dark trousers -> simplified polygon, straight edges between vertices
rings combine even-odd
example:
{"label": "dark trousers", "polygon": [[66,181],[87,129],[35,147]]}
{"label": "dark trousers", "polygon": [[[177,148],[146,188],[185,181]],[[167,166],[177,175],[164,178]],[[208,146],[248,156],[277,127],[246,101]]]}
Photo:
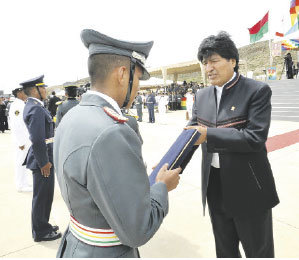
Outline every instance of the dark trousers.
{"label": "dark trousers", "polygon": [[49,219],[53,200],[54,190],[54,169],[52,166],[50,176],[46,178],[42,175],[40,170],[33,170],[33,188],[32,211],[32,234],[33,238],[39,238],[44,236],[52,231],[52,226],[49,222]]}
{"label": "dark trousers", "polygon": [[8,125],[7,116],[1,116],[0,119],[0,131],[5,132],[3,131],[8,130]]}
{"label": "dark trousers", "polygon": [[137,110],[138,120],[140,122],[142,122],[142,107],[138,108],[137,106]]}
{"label": "dark trousers", "polygon": [[151,123],[155,123],[155,121],[154,108],[150,108],[148,109],[149,115],[149,122]]}
{"label": "dark trousers", "polygon": [[272,210],[270,209],[263,212],[253,214],[247,217],[232,217],[226,212],[223,200],[220,173],[219,169],[212,167],[211,168],[208,187],[207,198],[209,207],[209,211],[215,240],[216,252],[217,257],[225,258],[226,257],[241,257],[239,249],[239,243],[241,242],[242,246],[247,257],[254,258],[274,258],[273,228],[272,223]]}

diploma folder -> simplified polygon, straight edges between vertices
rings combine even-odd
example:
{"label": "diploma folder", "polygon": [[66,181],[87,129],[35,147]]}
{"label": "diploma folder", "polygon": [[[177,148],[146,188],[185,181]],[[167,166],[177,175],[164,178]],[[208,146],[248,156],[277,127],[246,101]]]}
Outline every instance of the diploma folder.
{"label": "diploma folder", "polygon": [[156,177],[159,171],[164,164],[168,162],[168,170],[174,169],[180,167],[184,169],[192,157],[193,154],[198,147],[199,146],[193,146],[200,136],[200,134],[196,129],[187,129],[182,132],[163,157],[159,163],[149,176],[150,186],[151,186],[155,183]]}

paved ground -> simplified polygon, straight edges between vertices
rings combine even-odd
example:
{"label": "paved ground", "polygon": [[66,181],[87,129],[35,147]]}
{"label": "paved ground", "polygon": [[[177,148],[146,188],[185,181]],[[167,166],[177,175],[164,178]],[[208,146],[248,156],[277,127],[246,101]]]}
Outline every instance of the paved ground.
{"label": "paved ground", "polygon": [[[200,170],[201,152],[199,148],[181,178],[180,184],[176,190],[170,193],[170,211],[160,229],[151,241],[139,249],[142,257],[186,257],[207,258],[215,256],[214,242],[209,217],[203,216],[201,202],[201,185]],[[0,152],[1,164],[0,187],[0,220],[2,224],[2,229],[0,233],[0,257],[11,258],[48,258],[55,257],[56,252],[60,241],[34,243],[31,236],[30,214],[32,193],[17,193],[14,186],[13,163],[13,150],[10,133],[0,134]],[[299,209],[298,205],[299,191],[298,187],[299,183],[299,142],[268,153],[270,159],[281,203],[273,209],[275,247],[276,257],[284,258],[299,257]],[[157,124],[140,123],[140,129],[144,139],[143,154],[149,169],[157,162],[176,138],[185,124],[185,111],[168,112],[164,120],[157,115]],[[58,185],[56,185],[54,202],[50,222],[59,225],[61,230],[65,230],[68,223],[68,213],[60,194]],[[299,129],[299,122],[271,120],[270,136],[275,136]],[[148,113],[144,112],[144,122],[148,117]]]}
{"label": "paved ground", "polygon": [[272,91],[272,120],[277,120],[299,122],[299,79],[285,79],[287,80],[275,81],[267,81],[271,85]]}

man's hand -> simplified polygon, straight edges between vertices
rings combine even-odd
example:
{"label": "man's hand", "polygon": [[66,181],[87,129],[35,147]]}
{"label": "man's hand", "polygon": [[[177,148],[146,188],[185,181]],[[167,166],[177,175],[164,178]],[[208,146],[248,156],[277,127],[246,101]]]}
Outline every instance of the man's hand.
{"label": "man's hand", "polygon": [[20,151],[21,150],[24,150],[25,149],[25,145],[21,146],[19,146]]}
{"label": "man's hand", "polygon": [[195,144],[193,145],[199,145],[206,141],[207,139],[207,128],[200,126],[186,126],[188,127],[183,128],[187,130],[188,129],[195,129],[201,134],[199,138]]}
{"label": "man's hand", "polygon": [[49,177],[50,175],[50,170],[52,166],[52,165],[49,161],[46,165],[41,168],[42,175],[45,177]]}
{"label": "man's hand", "polygon": [[156,178],[156,182],[161,182],[165,183],[167,188],[168,192],[176,188],[179,182],[180,177],[179,174],[182,170],[181,168],[177,168],[173,170],[167,170],[168,164],[164,164],[158,173]]}

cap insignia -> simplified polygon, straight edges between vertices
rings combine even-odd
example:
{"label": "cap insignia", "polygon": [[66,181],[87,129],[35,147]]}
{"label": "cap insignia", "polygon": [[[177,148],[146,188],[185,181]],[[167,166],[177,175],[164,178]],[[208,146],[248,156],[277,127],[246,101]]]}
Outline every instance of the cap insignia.
{"label": "cap insignia", "polygon": [[231,109],[231,111],[234,111],[236,107],[234,106],[232,106]]}
{"label": "cap insignia", "polygon": [[132,57],[142,62],[142,64],[145,64],[146,59],[144,55],[141,54],[134,51],[132,53]]}
{"label": "cap insignia", "polygon": [[21,113],[17,110],[15,112],[16,117],[17,116]]}
{"label": "cap insignia", "polygon": [[106,113],[107,114],[112,118],[118,122],[123,124],[124,123],[128,121],[129,119],[123,116],[118,114],[116,111],[111,108],[107,107],[105,107],[103,108]]}

